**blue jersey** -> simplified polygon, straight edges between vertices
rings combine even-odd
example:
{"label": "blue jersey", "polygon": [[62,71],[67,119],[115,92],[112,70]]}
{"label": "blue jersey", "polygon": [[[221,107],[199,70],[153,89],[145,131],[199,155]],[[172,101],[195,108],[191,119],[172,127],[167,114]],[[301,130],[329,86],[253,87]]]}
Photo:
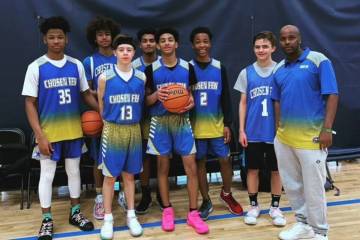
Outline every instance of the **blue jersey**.
{"label": "blue jersey", "polygon": [[199,66],[193,59],[190,63],[194,66],[195,73],[197,78],[197,83],[192,87],[195,104],[193,119],[194,138],[211,138],[222,137],[224,133],[224,122],[223,110],[221,104],[222,85],[221,68],[221,64],[217,59],[212,59],[209,65],[204,69]]}
{"label": "blue jersey", "polygon": [[38,98],[38,109],[41,127],[50,142],[55,142],[74,139],[82,137],[82,133],[80,117],[80,77],[78,67],[76,60],[66,55],[66,62],[64,66],[60,68],[52,64],[43,56],[36,60],[39,67]]}
{"label": "blue jersey", "polygon": [[83,64],[85,69],[86,77],[88,81],[92,82],[91,86],[90,86],[93,90],[97,91],[98,87],[98,79],[101,74],[102,73],[109,69],[113,67],[114,64],[116,64],[117,60],[115,56],[114,55],[108,56],[103,55],[98,52],[97,52],[92,55],[84,59]]}
{"label": "blue jersey", "polygon": [[247,80],[247,89],[246,93],[247,103],[247,107],[245,125],[245,131],[249,142],[262,142],[273,143],[275,135],[275,121],[273,105],[271,97],[271,83],[273,79],[273,74],[271,74],[267,77],[263,77],[258,74],[255,69],[253,64],[246,68]]}
{"label": "blue jersey", "polygon": [[[144,61],[143,57],[141,57],[143,56],[139,57],[132,61],[132,64],[133,68],[134,68],[140,71],[144,72],[146,67],[151,64],[146,64]],[[158,56],[157,59],[158,60],[162,57]]]}
{"label": "blue jersey", "polygon": [[[173,84],[179,84],[188,89],[189,87],[189,63],[182,59],[178,59],[176,66],[174,68],[170,69],[164,65],[162,59],[158,59],[158,60],[152,63],[153,79],[152,83],[154,88],[157,89]],[[164,107],[160,101],[157,101],[150,109],[150,116],[160,116],[170,114]]]}
{"label": "blue jersey", "polygon": [[114,67],[106,72],[106,82],[104,91],[103,102],[103,119],[109,122],[120,124],[132,124],[139,123],[141,118],[142,113],[142,109],[145,92],[145,77],[144,73],[137,70],[133,68],[133,76],[127,81],[123,80],[118,74],[115,69],[116,67],[114,64]]}

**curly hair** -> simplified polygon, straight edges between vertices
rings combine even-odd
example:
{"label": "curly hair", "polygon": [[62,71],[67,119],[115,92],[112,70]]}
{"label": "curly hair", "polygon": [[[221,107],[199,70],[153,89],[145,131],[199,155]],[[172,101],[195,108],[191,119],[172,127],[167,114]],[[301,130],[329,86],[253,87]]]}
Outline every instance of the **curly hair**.
{"label": "curly hair", "polygon": [[115,36],[120,33],[120,25],[112,19],[100,16],[98,16],[91,21],[90,21],[86,29],[86,37],[88,42],[92,47],[97,48],[98,46],[96,42],[95,43],[96,37],[96,32],[99,31],[103,30],[110,31],[110,33],[113,40]]}
{"label": "curly hair", "polygon": [[47,18],[40,24],[40,26],[39,27],[42,34],[46,35],[50,28],[51,29],[61,29],[65,34],[69,32],[70,32],[70,26],[68,22],[64,17],[60,16],[55,16]]}

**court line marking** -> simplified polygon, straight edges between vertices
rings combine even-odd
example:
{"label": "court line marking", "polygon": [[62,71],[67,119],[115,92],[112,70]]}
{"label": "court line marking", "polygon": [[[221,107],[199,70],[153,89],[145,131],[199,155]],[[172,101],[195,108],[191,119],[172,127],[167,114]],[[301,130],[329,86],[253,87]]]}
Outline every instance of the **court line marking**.
{"label": "court line marking", "polygon": [[[53,239],[81,236],[99,234],[101,229],[96,229],[92,231],[77,231],[61,233],[56,233],[53,235]],[[352,199],[350,200],[345,200],[330,202],[326,203],[328,207],[340,206],[356,204],[360,204],[360,199]],[[234,215],[234,214],[229,213],[227,214],[213,215],[208,217],[208,221],[217,220],[229,219],[234,218],[239,218],[243,216]],[[161,227],[161,221],[152,222],[141,224],[143,229],[148,228]],[[129,227],[125,226],[114,226],[114,232],[127,231]],[[13,240],[37,240],[37,236],[30,236],[32,237],[27,237],[13,238]],[[174,224],[186,224],[186,219],[176,219]],[[283,207],[280,209],[284,212],[288,212],[291,211],[291,207]],[[269,211],[269,209],[261,210],[261,214],[267,214]],[[246,212],[243,213],[246,214]]]}

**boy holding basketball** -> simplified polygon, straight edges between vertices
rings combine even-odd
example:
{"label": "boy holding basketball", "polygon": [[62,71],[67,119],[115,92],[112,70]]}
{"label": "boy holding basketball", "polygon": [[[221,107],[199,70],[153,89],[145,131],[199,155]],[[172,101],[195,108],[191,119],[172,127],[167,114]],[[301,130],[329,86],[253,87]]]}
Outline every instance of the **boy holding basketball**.
{"label": "boy holding basketball", "polygon": [[169,192],[168,173],[170,164],[169,157],[173,150],[181,156],[188,181],[187,185],[189,197],[189,211],[187,215],[187,223],[194,228],[197,233],[204,234],[209,231],[208,227],[205,222],[201,219],[197,207],[197,200],[198,184],[195,157],[196,147],[188,115],[188,111],[194,106],[193,98],[190,94],[189,100],[185,107],[177,114],[173,114],[169,112],[164,108],[163,103],[168,98],[168,92],[165,87],[174,84],[179,84],[188,89],[196,83],[196,79],[193,67],[187,62],[180,58],[176,58],[176,51],[178,44],[179,34],[174,28],[163,28],[158,30],[156,37],[157,46],[161,53],[162,58],[154,62],[145,69],[145,73],[147,77],[146,91],[147,93],[147,104],[151,106],[150,111],[151,119],[147,153],[157,156],[159,190],[163,204],[162,221],[162,229],[165,231],[173,231],[175,227],[174,220],[174,210],[169,199]]}
{"label": "boy holding basketball", "polygon": [[[97,51],[93,54],[85,58],[83,62],[87,79],[93,95],[97,98],[98,80],[99,76],[105,71],[111,68],[116,62],[116,58],[111,47],[112,39],[120,32],[119,25],[111,19],[101,17],[97,17],[88,24],[86,32],[88,43]],[[104,217],[104,211],[102,191],[103,178],[101,172],[98,168],[98,163],[100,143],[100,137],[92,137],[89,148],[90,156],[94,162],[94,167],[93,172],[96,191],[97,197],[96,195],[93,211],[93,215],[95,219],[102,220]],[[120,192],[119,196],[121,196]]]}
{"label": "boy holding basketball", "polygon": [[52,239],[53,231],[53,223],[51,211],[52,184],[56,169],[57,161],[64,158],[70,194],[71,204],[69,223],[78,227],[84,231],[93,230],[94,226],[80,211],[80,173],[79,166],[82,147],[83,143],[80,116],[80,99],[81,95],[90,107],[98,111],[98,105],[94,97],[90,92],[83,67],[80,61],[64,54],[64,50],[68,41],[67,34],[71,30],[68,22],[62,17],[49,17],[40,26],[40,30],[43,35],[43,40],[47,47],[47,53],[34,61],[28,67],[25,78],[22,95],[26,96],[25,101],[25,108],[28,119],[38,144],[34,152],[40,157],[40,165],[39,196],[43,217],[38,239],[43,240]]}
{"label": "boy holding basketball", "polygon": [[104,121],[104,126],[101,140],[100,159],[102,172],[104,176],[103,190],[105,214],[104,218],[104,222],[100,233],[101,239],[113,239],[113,226],[112,203],[114,192],[114,184],[117,177],[121,174],[123,179],[126,199],[128,205],[127,214],[127,225],[132,236],[140,236],[143,232],[142,228],[137,219],[134,208],[135,190],[135,186],[134,175],[140,173],[142,169],[142,144],[140,124],[145,93],[145,86],[146,78],[144,73],[133,68],[131,62],[135,52],[135,43],[131,37],[123,35],[118,35],[114,40],[112,45],[117,59],[117,64],[102,74],[99,79],[98,97],[100,110]]}
{"label": "boy holding basketball", "polygon": [[233,197],[231,192],[232,172],[232,168],[231,159],[229,158],[230,152],[228,145],[231,139],[231,132],[230,128],[232,121],[232,114],[230,98],[225,67],[217,60],[210,57],[211,42],[212,36],[210,30],[206,27],[198,27],[193,29],[190,35],[190,40],[196,56],[190,63],[194,66],[195,72],[198,82],[192,88],[195,102],[195,106],[192,116],[197,151],[196,155],[198,170],[199,187],[203,200],[202,204],[199,210],[202,219],[207,219],[208,215],[212,212],[213,208],[208,192],[208,187],[206,165],[207,154],[212,153],[215,157],[219,158],[221,174],[223,181],[223,186],[220,195],[220,199],[233,214],[241,215],[243,211],[242,207]]}

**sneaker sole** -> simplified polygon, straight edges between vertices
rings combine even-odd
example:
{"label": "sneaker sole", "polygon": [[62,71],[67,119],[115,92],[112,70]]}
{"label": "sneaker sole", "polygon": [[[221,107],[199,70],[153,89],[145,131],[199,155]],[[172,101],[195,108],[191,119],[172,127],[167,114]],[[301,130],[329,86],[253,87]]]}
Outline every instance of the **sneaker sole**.
{"label": "sneaker sole", "polygon": [[139,211],[135,209],[136,214],[143,215],[147,213],[148,213],[149,209],[152,205],[154,203],[150,202],[146,209],[147,210],[141,211]]}
{"label": "sneaker sole", "polygon": [[141,233],[137,234],[134,234],[130,231],[129,231],[131,236],[134,237],[139,237],[143,235],[143,231],[142,229]]}
{"label": "sneaker sole", "polygon": [[244,212],[243,211],[240,213],[236,213],[232,211],[232,210],[224,200],[220,197],[219,198],[220,200],[223,204],[232,214],[240,216],[243,215]]}
{"label": "sneaker sole", "polygon": [[213,208],[212,206],[209,210],[209,213],[206,217],[206,218],[201,217],[201,215],[200,215],[201,219],[205,221],[209,219],[208,218],[211,212],[212,213],[213,212]]}

